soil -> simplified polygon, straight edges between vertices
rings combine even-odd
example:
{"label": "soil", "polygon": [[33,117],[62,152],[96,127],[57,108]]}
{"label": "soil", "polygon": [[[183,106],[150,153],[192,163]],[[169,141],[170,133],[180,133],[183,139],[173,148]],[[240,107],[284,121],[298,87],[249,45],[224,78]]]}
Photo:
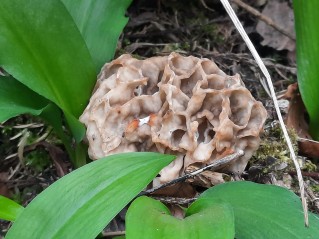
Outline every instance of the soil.
{"label": "soil", "polygon": [[[298,194],[298,187],[296,173],[294,168],[277,122],[277,117],[271,100],[261,83],[265,79],[227,14],[218,0],[191,0],[187,1],[169,0],[135,0],[127,12],[129,21],[119,40],[116,57],[124,53],[129,53],[138,58],[144,58],[159,55],[167,55],[173,51],[186,55],[191,55],[212,59],[228,75],[240,74],[244,83],[256,99],[262,101],[268,112],[268,117],[260,148],[252,159],[241,177],[237,178],[232,175],[223,175],[223,181],[244,179],[256,182],[273,184],[286,187]],[[27,115],[23,115],[8,121],[0,125],[0,194],[10,197],[23,205],[27,205],[35,196],[59,178],[71,171],[72,167],[62,144],[56,136],[52,133],[52,129],[37,118]],[[277,94],[286,91],[288,86],[296,81],[296,66],[294,50],[276,49],[266,45],[262,45],[263,37],[256,30],[259,19],[252,15],[242,8],[233,3],[237,14],[271,74]],[[303,170],[310,210],[319,213],[319,207],[314,199],[319,197],[319,173],[316,166],[318,162],[308,157],[299,157],[304,164]],[[112,222],[106,229],[104,233],[105,238],[115,232],[124,230],[125,209]],[[245,1],[257,10],[262,11],[270,0],[266,1]],[[0,221],[0,237],[5,234],[10,224]],[[290,132],[298,153],[297,134],[292,130]],[[287,104],[281,108],[284,115],[287,111]],[[200,191],[205,189],[202,186],[195,188]],[[280,1],[285,2],[290,6],[290,1]]]}

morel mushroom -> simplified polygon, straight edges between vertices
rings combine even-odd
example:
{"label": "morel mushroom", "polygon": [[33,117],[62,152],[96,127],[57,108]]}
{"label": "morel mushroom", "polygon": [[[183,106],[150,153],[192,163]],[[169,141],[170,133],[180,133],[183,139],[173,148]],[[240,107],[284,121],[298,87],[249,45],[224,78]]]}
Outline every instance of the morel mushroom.
{"label": "morel mushroom", "polygon": [[208,164],[230,153],[240,149],[245,152],[244,156],[223,167],[220,171],[227,172],[242,173],[254,151],[258,148],[260,140],[259,135],[262,129],[267,113],[261,102],[256,101],[243,84],[239,75],[229,76],[219,69],[214,62],[208,59],[200,59],[192,56],[186,57],[173,52],[169,56],[155,57],[143,60],[139,60],[125,54],[104,66],[100,74],[92,96],[88,105],[80,119],[87,127],[87,139],[89,143],[89,154],[92,159],[97,159],[114,153],[140,151],[153,151],[178,155],[177,159],[161,171],[161,181],[166,182],[175,178],[182,174],[187,166],[196,163]]}

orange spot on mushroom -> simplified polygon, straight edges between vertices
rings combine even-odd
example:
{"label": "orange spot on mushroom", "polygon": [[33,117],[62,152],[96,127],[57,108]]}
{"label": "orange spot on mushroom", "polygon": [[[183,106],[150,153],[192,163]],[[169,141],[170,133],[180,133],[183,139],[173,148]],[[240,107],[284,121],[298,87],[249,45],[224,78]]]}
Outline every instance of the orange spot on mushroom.
{"label": "orange spot on mushroom", "polygon": [[219,159],[227,156],[236,152],[232,149],[230,148],[226,149],[222,152],[222,153],[217,156],[217,159]]}
{"label": "orange spot on mushroom", "polygon": [[139,126],[139,120],[137,119],[135,119],[129,123],[126,128],[125,133],[131,133],[135,131]]}
{"label": "orange spot on mushroom", "polygon": [[157,115],[153,113],[154,114],[150,114],[150,118],[148,124],[150,126],[154,126],[157,118]]}

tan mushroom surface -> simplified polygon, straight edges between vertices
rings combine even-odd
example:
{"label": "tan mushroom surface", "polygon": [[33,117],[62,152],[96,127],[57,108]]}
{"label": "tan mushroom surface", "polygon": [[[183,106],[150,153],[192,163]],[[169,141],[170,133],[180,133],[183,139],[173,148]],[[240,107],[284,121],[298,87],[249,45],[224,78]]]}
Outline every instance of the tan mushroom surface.
{"label": "tan mushroom surface", "polygon": [[267,114],[261,102],[256,101],[242,82],[239,75],[229,76],[219,69],[213,61],[190,56],[186,57],[172,52],[169,56],[154,57],[143,60],[136,59],[129,55],[123,55],[104,66],[99,76],[92,96],[88,105],[80,119],[87,127],[86,135],[89,145],[89,155],[92,159],[96,159],[119,152],[153,151],[178,155],[176,160],[162,170],[160,180],[166,182],[182,175],[187,167],[195,163],[209,164],[215,160],[240,149],[246,152],[243,156],[220,169],[221,172],[231,172],[241,174],[245,168],[250,158],[259,145],[260,140],[259,135],[262,130]]}

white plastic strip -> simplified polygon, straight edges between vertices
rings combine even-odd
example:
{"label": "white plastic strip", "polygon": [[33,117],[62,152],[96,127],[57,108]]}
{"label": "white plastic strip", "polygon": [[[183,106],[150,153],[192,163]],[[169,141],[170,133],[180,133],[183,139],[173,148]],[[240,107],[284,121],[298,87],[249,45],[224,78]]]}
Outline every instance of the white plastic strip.
{"label": "white plastic strip", "polygon": [[308,218],[308,213],[307,202],[305,198],[305,194],[304,183],[299,164],[296,158],[291,141],[290,139],[280,111],[278,103],[270,75],[268,71],[260,57],[251,41],[245,31],[243,27],[228,1],[229,0],[220,0],[231,19],[251,52],[262,72],[266,78],[274,104],[275,109],[286,141],[293,161],[295,166],[299,183],[300,192],[304,213],[305,225],[307,226],[309,225]]}

